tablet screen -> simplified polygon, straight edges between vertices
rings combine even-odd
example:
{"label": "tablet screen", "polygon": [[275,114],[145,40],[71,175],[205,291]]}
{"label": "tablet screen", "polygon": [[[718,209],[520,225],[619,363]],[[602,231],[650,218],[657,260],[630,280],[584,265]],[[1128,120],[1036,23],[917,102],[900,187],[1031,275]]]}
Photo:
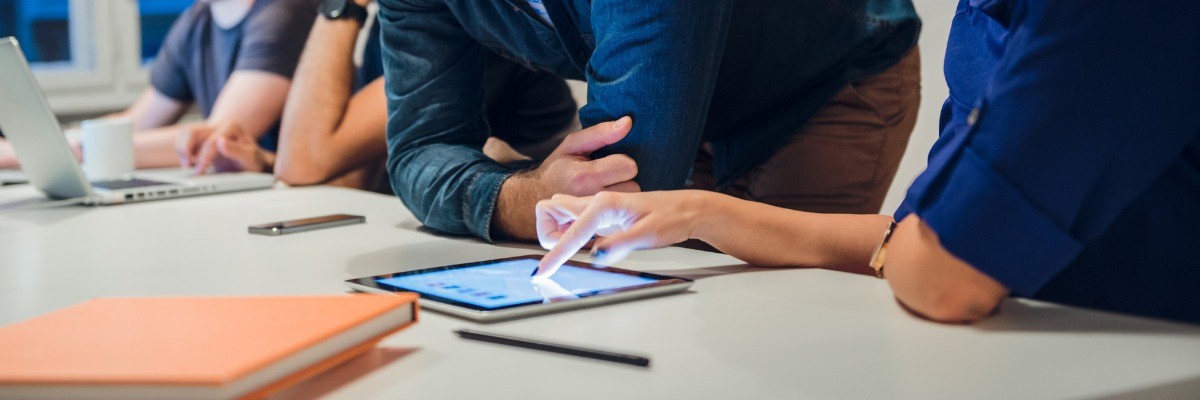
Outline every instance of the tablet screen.
{"label": "tablet screen", "polygon": [[610,291],[649,285],[661,282],[648,274],[611,272],[603,269],[584,267],[566,264],[548,279],[531,280],[530,276],[537,267],[537,258],[531,257],[496,261],[458,267],[440,268],[375,278],[378,284],[448,300],[469,305],[479,309],[498,309],[524,304],[552,301],[588,296]]}

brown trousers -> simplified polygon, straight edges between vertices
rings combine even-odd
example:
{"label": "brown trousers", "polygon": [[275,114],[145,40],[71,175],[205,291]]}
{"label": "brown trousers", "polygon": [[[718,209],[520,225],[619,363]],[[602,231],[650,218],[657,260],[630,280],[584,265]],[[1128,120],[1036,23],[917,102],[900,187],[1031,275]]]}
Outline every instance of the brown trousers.
{"label": "brown trousers", "polygon": [[[796,210],[824,213],[878,213],[897,170],[915,124],[920,101],[920,61],[918,49],[914,48],[896,64],[881,73],[850,83],[838,93],[803,126],[770,158],[721,192],[741,198]],[[699,152],[690,181],[690,188],[716,190],[713,176],[711,147],[706,144]]]}

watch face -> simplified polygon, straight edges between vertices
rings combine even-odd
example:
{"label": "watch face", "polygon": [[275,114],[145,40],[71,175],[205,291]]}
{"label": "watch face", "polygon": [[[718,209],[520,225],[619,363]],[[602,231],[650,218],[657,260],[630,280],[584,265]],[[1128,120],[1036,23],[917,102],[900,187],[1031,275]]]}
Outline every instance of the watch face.
{"label": "watch face", "polygon": [[331,19],[336,19],[341,17],[345,13],[347,2],[351,1],[353,0],[321,0],[319,12],[324,16]]}

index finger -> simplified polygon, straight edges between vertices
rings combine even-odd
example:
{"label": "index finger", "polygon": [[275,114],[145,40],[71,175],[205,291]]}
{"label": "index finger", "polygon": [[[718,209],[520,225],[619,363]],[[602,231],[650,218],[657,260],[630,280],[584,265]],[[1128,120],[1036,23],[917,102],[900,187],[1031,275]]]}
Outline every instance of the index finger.
{"label": "index finger", "polygon": [[205,141],[196,157],[195,168],[195,174],[204,174],[217,155],[218,152],[216,140],[215,136]]}
{"label": "index finger", "polygon": [[592,201],[561,237],[551,250],[540,260],[538,269],[534,276],[538,278],[550,277],[565,262],[587,244],[599,228],[601,218],[605,210],[596,201]]}
{"label": "index finger", "polygon": [[589,204],[590,198],[576,197],[564,194],[556,194],[551,199],[539,201],[535,208],[535,215],[539,242],[543,248],[550,250],[560,239],[565,230],[562,226],[573,222]]}

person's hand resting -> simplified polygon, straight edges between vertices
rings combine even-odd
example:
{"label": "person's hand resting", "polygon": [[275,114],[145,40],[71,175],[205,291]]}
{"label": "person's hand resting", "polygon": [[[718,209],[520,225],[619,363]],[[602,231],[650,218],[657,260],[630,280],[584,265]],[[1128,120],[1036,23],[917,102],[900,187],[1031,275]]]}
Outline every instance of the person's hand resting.
{"label": "person's hand resting", "polygon": [[531,240],[538,237],[532,212],[538,200],[547,199],[556,194],[566,194],[578,196],[589,196],[603,191],[626,192],[637,192],[641,189],[633,180],[638,170],[636,163],[628,155],[616,154],[594,160],[589,157],[591,153],[621,140],[628,134],[632,126],[632,118],[623,117],[614,122],[602,123],[568,135],[555,151],[535,169],[512,176],[503,183],[493,219],[494,226],[501,234],[514,239]]}
{"label": "person's hand resting", "polygon": [[227,123],[223,124],[195,126],[182,132],[176,146],[181,165],[186,168],[193,168],[196,174],[205,174],[210,166],[217,172],[235,172],[244,171],[267,172],[274,166],[274,154],[260,148],[254,138],[246,133],[236,124]]}
{"label": "person's hand resting", "polygon": [[566,195],[555,195],[552,199],[539,202],[536,208],[537,230],[540,244],[550,251],[540,262],[535,278],[549,277],[568,259],[584,246],[594,235],[601,236],[591,247],[598,263],[608,265],[621,260],[635,250],[662,247],[695,238],[696,229],[702,221],[707,196],[714,195],[709,192],[691,190],[638,193],[601,192],[593,197],[577,197]]}

